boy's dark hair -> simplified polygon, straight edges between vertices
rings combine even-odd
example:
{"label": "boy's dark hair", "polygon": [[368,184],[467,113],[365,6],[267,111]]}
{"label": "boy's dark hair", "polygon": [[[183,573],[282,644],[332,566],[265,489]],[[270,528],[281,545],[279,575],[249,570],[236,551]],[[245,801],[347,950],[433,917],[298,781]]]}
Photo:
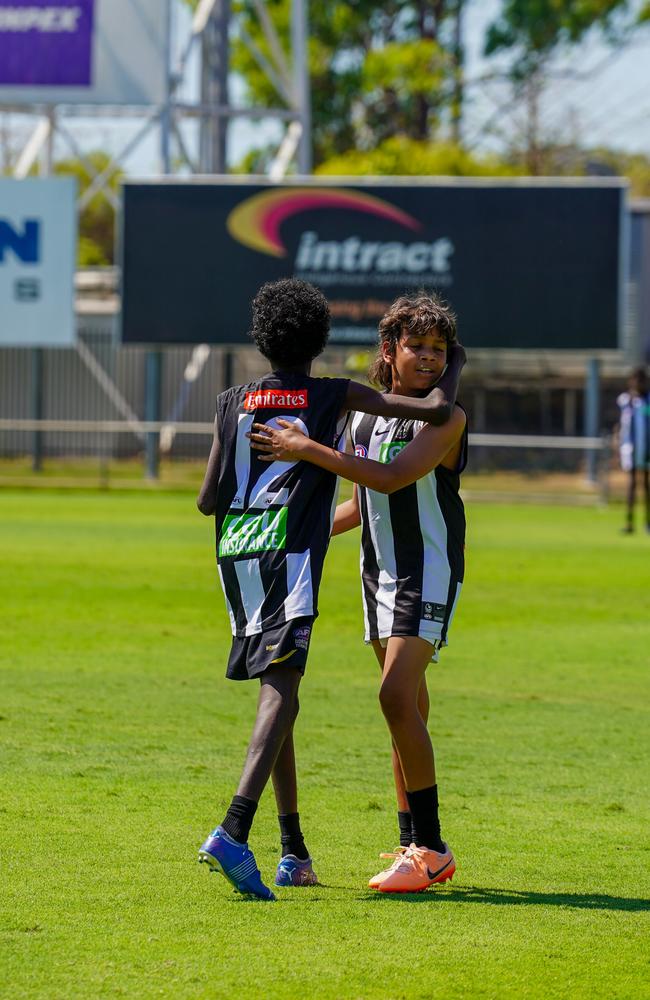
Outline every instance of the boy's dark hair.
{"label": "boy's dark hair", "polygon": [[264,284],[253,299],[251,336],[260,352],[268,359],[291,367],[307,363],[322,353],[329,335],[330,315],[328,303],[321,291],[314,286],[300,279],[290,278]]}
{"label": "boy's dark hair", "polygon": [[646,369],[643,367],[639,367],[633,370],[628,380],[628,385],[637,391],[644,393],[648,391],[648,377]]}
{"label": "boy's dark hair", "polygon": [[450,346],[457,340],[456,326],[456,317],[452,309],[434,294],[420,292],[414,297],[402,296],[393,303],[379,324],[379,347],[368,373],[370,381],[387,389],[392,388],[392,375],[391,366],[382,358],[382,347],[386,342],[394,350],[403,332],[423,335],[435,328]]}

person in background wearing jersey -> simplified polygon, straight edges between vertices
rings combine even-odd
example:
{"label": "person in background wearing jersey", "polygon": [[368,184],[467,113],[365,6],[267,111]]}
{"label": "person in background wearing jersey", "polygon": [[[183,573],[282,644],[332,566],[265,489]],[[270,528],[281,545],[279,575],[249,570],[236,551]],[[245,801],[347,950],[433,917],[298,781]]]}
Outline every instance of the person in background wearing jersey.
{"label": "person in background wearing jersey", "polygon": [[287,279],[263,286],[253,301],[252,337],[261,353],[269,360],[271,372],[251,384],[230,388],[218,397],[214,439],[197,505],[204,515],[215,515],[218,567],[234,636],[226,673],[232,679],[259,678],[260,688],[257,713],[240,782],[227,813],[199,850],[199,860],[227,877],[237,890],[269,901],[276,897],[263,882],[247,841],[260,796],[272,777],[279,817],[282,851],[274,882],[281,886],[311,885],[317,881],[301,830],[298,808],[293,730],[298,711],[298,687],[305,668],[317,607],[320,578],[332,528],[337,474],[291,457],[270,467],[250,445],[249,436],[253,425],[264,427],[293,426],[324,450],[338,447],[350,410],[374,414],[390,421],[400,417],[443,425],[455,421],[454,402],[465,353],[459,347],[442,380],[429,393],[383,394],[347,379],[310,378],[311,361],[323,351],[329,332],[329,307],[321,292],[304,281]]}
{"label": "person in background wearing jersey", "polygon": [[[467,432],[465,411],[457,404],[445,425],[434,426],[418,420],[354,415],[351,434],[355,455],[343,454],[310,439],[282,421],[283,430],[255,425],[251,436],[254,447],[270,461],[303,460],[355,482],[354,498],[336,508],[333,535],[362,525],[361,573],[367,643],[371,643],[382,671],[379,699],[392,737],[394,773],[397,791],[400,843],[390,867],[370,880],[369,886],[384,892],[420,891],[451,878],[456,868],[453,853],[441,837],[433,747],[427,728],[429,701],[424,673],[441,646],[445,645],[464,575],[465,514],[459,494],[460,474],[466,464]],[[384,387],[388,398],[397,393],[418,399],[431,392],[457,348],[455,317],[449,308],[435,297],[422,293],[414,298],[398,298],[379,325],[379,351],[369,376]]]}
{"label": "person in background wearing jersey", "polygon": [[637,474],[642,478],[645,501],[645,521],[646,531],[650,532],[650,485],[649,480],[650,458],[650,386],[645,368],[638,368],[631,375],[628,382],[628,390],[618,396],[617,401],[621,413],[618,431],[621,468],[628,473],[628,486],[626,502],[626,523],[622,530],[624,534],[634,533],[634,512],[637,478]]}

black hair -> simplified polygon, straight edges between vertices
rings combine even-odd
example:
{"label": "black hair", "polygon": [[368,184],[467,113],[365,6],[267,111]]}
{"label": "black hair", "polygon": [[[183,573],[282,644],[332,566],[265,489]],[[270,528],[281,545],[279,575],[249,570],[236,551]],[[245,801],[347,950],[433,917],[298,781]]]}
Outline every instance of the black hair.
{"label": "black hair", "polygon": [[322,353],[329,335],[330,315],[328,303],[321,291],[307,282],[293,277],[264,284],[253,299],[251,336],[260,352],[271,361],[291,367],[306,364]]}
{"label": "black hair", "polygon": [[646,393],[648,390],[648,377],[646,369],[643,367],[638,367],[632,371],[628,383],[630,387],[642,393]]}

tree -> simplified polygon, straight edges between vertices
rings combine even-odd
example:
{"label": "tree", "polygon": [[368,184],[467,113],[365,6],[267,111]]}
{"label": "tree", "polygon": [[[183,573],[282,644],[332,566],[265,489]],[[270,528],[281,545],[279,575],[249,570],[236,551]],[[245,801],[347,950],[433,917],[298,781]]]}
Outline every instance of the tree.
{"label": "tree", "polygon": [[[464,0],[410,0],[389,0],[379,5],[373,0],[333,1],[327,4],[310,4],[309,68],[311,81],[314,158],[316,164],[352,148],[371,148],[393,136],[403,135],[416,140],[425,140],[436,134],[443,121],[458,121],[462,104],[460,22]],[[252,53],[248,37],[271,65],[277,66],[273,50],[263,32],[253,0],[241,0],[233,5],[232,67],[243,78],[248,99],[255,105],[270,106],[281,103],[278,93]],[[290,0],[267,0],[266,6],[286,54],[290,49]]]}
{"label": "tree", "polygon": [[[80,213],[79,226],[78,266],[104,266],[114,263],[115,255],[115,210],[104,194],[100,192],[93,196],[88,204]],[[58,161],[53,169],[55,174],[77,177],[79,196],[87,190],[93,179],[89,168],[91,164],[96,173],[101,173],[107,166],[111,159],[110,155],[102,151],[96,151],[85,155],[85,162],[75,158]],[[108,185],[112,191],[117,192],[122,173],[118,170],[112,174]]]}
{"label": "tree", "polygon": [[582,151],[583,169],[586,174],[595,175],[602,174],[627,178],[630,185],[630,194],[634,197],[650,198],[650,157],[637,153],[632,154],[601,147]]}
{"label": "tree", "polygon": [[427,143],[400,136],[395,136],[386,140],[373,150],[351,150],[327,161],[318,168],[317,173],[323,175],[343,175],[459,176],[511,176],[522,172],[521,170],[492,156],[477,157],[454,143]]}
{"label": "tree", "polygon": [[504,74],[513,88],[514,98],[509,105],[518,105],[524,109],[523,141],[525,162],[529,174],[541,174],[544,170],[543,161],[544,157],[540,121],[540,105],[548,82],[553,57],[560,53],[565,53],[585,39],[588,34],[597,29],[610,44],[622,44],[639,24],[638,6],[627,0],[552,0],[504,0],[500,14],[487,30],[484,49],[486,56],[504,55],[509,60]]}
{"label": "tree", "polygon": [[582,0],[578,3],[573,0],[505,0],[500,16],[488,27],[485,43],[486,56],[506,51],[513,57],[509,72],[514,80],[525,80],[536,74],[560,47],[574,45],[583,40],[588,32],[595,28],[600,29],[611,42],[620,41],[638,21],[636,16],[630,17],[631,0]]}

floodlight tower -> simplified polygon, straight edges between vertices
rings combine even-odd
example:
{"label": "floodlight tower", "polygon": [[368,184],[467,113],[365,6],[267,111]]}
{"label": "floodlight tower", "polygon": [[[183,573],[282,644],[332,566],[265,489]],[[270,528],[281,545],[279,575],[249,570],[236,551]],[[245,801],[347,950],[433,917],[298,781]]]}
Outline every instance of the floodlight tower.
{"label": "floodlight tower", "polygon": [[[260,27],[268,47],[269,56],[263,52],[238,19],[232,15],[230,0],[201,0],[195,14],[190,45],[194,39],[201,37],[201,84],[198,111],[201,121],[199,147],[198,168],[201,173],[225,173],[227,169],[227,134],[229,122],[234,118],[247,117],[251,119],[273,118],[287,123],[287,129],[270,173],[276,179],[283,176],[295,155],[300,174],[310,174],[312,169],[311,134],[311,103],[307,53],[308,31],[307,0],[291,0],[291,52],[286,53],[269,13],[264,0],[254,0],[254,6]],[[253,108],[234,105],[230,100],[228,82],[230,63],[230,34],[231,26],[277,94],[277,104],[267,108]],[[189,52],[189,46],[182,59],[176,83],[182,79]],[[190,105],[176,105],[179,114],[193,113]]]}
{"label": "floodlight tower", "polygon": [[[201,75],[200,100],[202,107],[229,107],[228,83],[229,53],[230,0],[215,0],[203,33],[201,43]],[[227,168],[227,133],[228,119],[218,114],[213,115],[202,115],[199,142],[199,165],[202,173],[225,173]]]}

